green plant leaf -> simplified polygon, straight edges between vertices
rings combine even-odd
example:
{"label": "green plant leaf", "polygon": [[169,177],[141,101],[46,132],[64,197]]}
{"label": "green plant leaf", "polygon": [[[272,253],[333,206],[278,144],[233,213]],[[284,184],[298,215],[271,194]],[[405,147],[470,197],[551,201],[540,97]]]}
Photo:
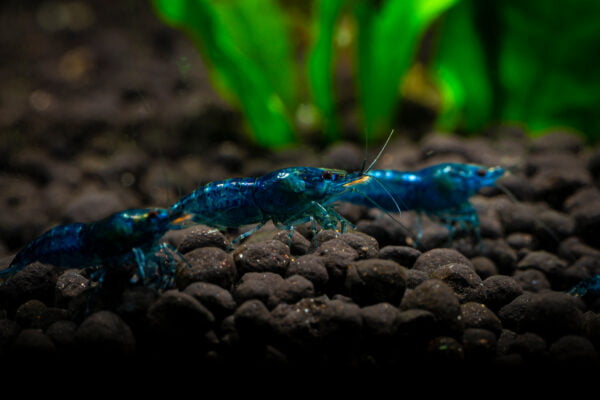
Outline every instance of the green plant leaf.
{"label": "green plant leaf", "polygon": [[282,147],[296,142],[290,115],[297,105],[297,73],[285,23],[285,16],[274,0],[237,0],[221,1],[195,0],[153,0],[157,12],[168,23],[187,32],[193,39],[212,69],[212,73],[219,87],[227,91],[226,95],[236,100],[246,116],[250,129],[257,144],[268,147]]}
{"label": "green plant leaf", "polygon": [[534,132],[557,126],[569,126],[584,132],[592,139],[600,137],[600,123],[597,112],[600,101],[600,75],[596,69],[600,60],[600,2],[587,0],[569,1],[540,1],[518,2],[511,0],[504,3],[498,11],[503,27],[499,63],[499,79],[502,84],[501,118],[511,120],[524,121]]}
{"label": "green plant leaf", "polygon": [[309,51],[308,62],[308,74],[312,97],[320,114],[327,142],[332,142],[339,139],[339,123],[335,105],[334,86],[333,80],[334,74],[334,41],[335,29],[347,0],[317,0],[313,5],[316,10],[312,28],[313,45]]}
{"label": "green plant leaf", "polygon": [[600,102],[600,77],[596,67],[600,61],[600,23],[600,3],[593,0],[562,1],[558,0],[548,1],[534,0],[524,1],[508,0],[487,4],[470,0],[463,0],[446,15],[440,34],[438,54],[432,68],[442,82],[442,91],[445,104],[440,119],[441,126],[450,127],[453,123],[471,130],[481,129],[487,120],[524,123],[533,133],[560,126],[573,128],[585,133],[592,141],[600,138],[600,121],[597,117],[597,106]]}
{"label": "green plant leaf", "polygon": [[438,121],[438,125],[444,130],[461,129],[468,131],[474,131],[489,123],[493,113],[492,90],[484,53],[474,24],[475,20],[471,3],[467,1],[460,6],[451,8],[441,20],[441,31],[439,37],[438,49],[433,63],[434,75],[441,92],[442,104]]}
{"label": "green plant leaf", "polygon": [[423,32],[437,16],[458,0],[404,0],[400,1],[358,1],[355,10],[358,26],[358,81],[359,99],[363,115],[365,134],[380,138],[389,131],[391,119],[398,100],[400,82],[412,63],[416,49]]}

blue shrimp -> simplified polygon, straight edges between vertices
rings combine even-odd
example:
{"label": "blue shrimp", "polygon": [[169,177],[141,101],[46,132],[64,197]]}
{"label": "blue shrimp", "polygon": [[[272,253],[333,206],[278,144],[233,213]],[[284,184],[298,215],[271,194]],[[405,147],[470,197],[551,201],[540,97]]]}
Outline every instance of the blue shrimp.
{"label": "blue shrimp", "polygon": [[580,296],[580,297],[584,296],[589,295],[596,297],[600,295],[600,274],[591,277],[583,280],[570,290],[568,293],[575,296]]}
{"label": "blue shrimp", "polygon": [[231,244],[234,245],[258,230],[270,220],[279,228],[289,230],[290,240],[296,225],[310,221],[316,242],[316,221],[325,229],[336,229],[339,223],[342,233],[347,230],[348,225],[354,226],[335,211],[332,204],[339,195],[351,190],[353,186],[369,179],[364,173],[347,173],[343,170],[305,167],[291,167],[272,172],[263,176],[254,178],[236,178],[208,183],[189,194],[173,205],[171,209],[176,213],[187,214],[193,222],[203,224],[220,229],[239,227],[243,225],[257,224],[254,228],[238,236]]}
{"label": "blue shrimp", "polygon": [[131,262],[136,262],[138,277],[147,284],[158,276],[158,287],[165,287],[172,278],[173,262],[166,272],[155,256],[155,252],[162,251],[169,255],[168,250],[176,252],[165,243],[157,243],[163,234],[170,229],[182,228],[174,221],[182,216],[167,209],[155,208],[133,209],[118,212],[98,221],[87,223],[75,223],[56,226],[35,239],[18,252],[8,267],[0,272],[0,281],[4,280],[32,263],[37,261],[64,268],[85,268],[95,266],[102,266],[95,275],[101,283],[107,268]]}
{"label": "blue shrimp", "polygon": [[504,169],[500,167],[487,168],[479,165],[456,163],[442,163],[416,171],[372,170],[368,174],[372,179],[356,186],[355,190],[341,195],[340,200],[360,205],[379,208],[387,212],[398,212],[402,210],[416,210],[418,221],[417,246],[422,237],[421,215],[425,214],[431,219],[446,226],[450,232],[449,241],[455,233],[455,224],[459,224],[462,229],[472,228],[480,239],[479,220],[476,210],[468,200],[482,187],[496,185],[496,181],[504,174]]}

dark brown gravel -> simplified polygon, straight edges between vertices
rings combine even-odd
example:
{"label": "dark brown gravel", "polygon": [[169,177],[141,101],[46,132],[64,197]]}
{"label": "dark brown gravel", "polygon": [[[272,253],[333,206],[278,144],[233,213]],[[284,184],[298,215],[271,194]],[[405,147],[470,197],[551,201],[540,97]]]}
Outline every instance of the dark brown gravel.
{"label": "dark brown gravel", "polygon": [[[390,367],[416,372],[432,380],[437,365],[448,375],[464,367],[491,375],[492,367],[506,371],[546,371],[563,366],[575,370],[600,368],[600,299],[593,296],[578,298],[564,293],[581,279],[600,273],[600,150],[577,136],[560,130],[531,140],[517,127],[500,127],[476,139],[430,133],[416,140],[395,136],[376,167],[414,170],[446,160],[505,166],[509,172],[500,180],[517,201],[490,187],[471,199],[480,214],[482,241],[461,233],[449,244],[447,228],[424,218],[424,237],[418,249],[412,246],[416,223],[412,210],[396,216],[404,226],[378,211],[345,204],[337,209],[358,228],[349,232],[319,231],[315,238],[309,224],[298,226],[290,241],[288,233],[267,226],[228,253],[232,239],[253,226],[221,231],[201,225],[167,233],[163,239],[182,252],[190,264],[178,262],[174,288],[162,292],[130,282],[131,265],[107,275],[101,289],[90,283],[88,270],[65,270],[36,262],[0,285],[0,360],[10,368],[17,361],[28,367],[64,363],[82,371],[104,359],[115,369],[133,359],[152,371],[143,382],[164,383],[163,371],[211,369],[223,371],[233,385],[240,376],[232,373],[303,367],[296,383],[304,384],[324,370],[331,374],[353,368],[377,371]],[[56,224],[97,219],[124,208],[166,206],[206,182],[241,176],[256,176],[285,166],[302,165],[359,170],[365,157],[362,143],[345,141],[323,148],[311,147],[312,136],[300,147],[273,153],[253,147],[242,132],[240,115],[222,102],[208,83],[206,68],[191,43],[163,25],[145,8],[137,10],[138,25],[131,22],[131,11],[87,1],[97,22],[82,32],[44,30],[35,18],[40,2],[8,8],[3,32],[24,45],[3,47],[2,92],[0,167],[0,255],[6,259],[35,237]],[[79,47],[92,55],[90,68],[79,81],[66,80],[56,70],[64,55]],[[33,109],[32,93],[48,93],[55,101],[46,111]],[[184,77],[179,60],[187,60],[192,67]],[[87,381],[103,382],[103,375],[88,374]],[[453,385],[470,385],[465,374]],[[354,119],[343,124],[356,131]],[[542,385],[548,380],[530,381],[531,386]]]}

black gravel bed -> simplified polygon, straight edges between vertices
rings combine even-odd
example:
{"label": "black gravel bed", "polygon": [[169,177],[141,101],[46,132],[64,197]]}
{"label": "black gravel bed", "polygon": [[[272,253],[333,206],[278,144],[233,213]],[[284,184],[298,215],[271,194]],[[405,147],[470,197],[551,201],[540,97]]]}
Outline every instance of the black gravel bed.
{"label": "black gravel bed", "polygon": [[[101,288],[90,282],[91,271],[33,263],[0,285],[0,367],[29,377],[28,372],[39,365],[62,376],[52,384],[69,392],[73,379],[65,371],[79,371],[92,392],[105,384],[104,376],[123,369],[126,378],[139,368],[148,371],[141,381],[130,380],[131,388],[180,387],[184,380],[166,381],[165,376],[207,370],[221,371],[233,387],[240,377],[259,371],[294,371],[294,388],[341,371],[411,370],[433,383],[456,371],[468,370],[496,378],[492,371],[514,371],[530,379],[535,371],[598,371],[600,362],[600,298],[571,296],[566,292],[581,280],[600,273],[600,148],[584,142],[578,135],[558,130],[537,138],[529,138],[517,127],[495,127],[475,138],[431,133],[431,114],[405,103],[393,127],[398,129],[376,167],[412,170],[447,161],[504,166],[508,173],[499,181],[513,196],[497,188],[486,188],[471,199],[481,218],[481,242],[467,231],[449,241],[447,229],[424,218],[424,236],[418,248],[413,247],[417,219],[411,210],[391,218],[378,210],[340,203],[337,210],[357,226],[349,232],[319,231],[315,240],[309,224],[299,226],[292,237],[269,224],[229,252],[230,241],[253,226],[243,226],[223,232],[201,225],[167,233],[163,239],[178,249],[190,263],[178,265],[173,287],[162,291],[129,282],[135,266],[127,264],[109,271]],[[28,242],[57,224],[94,221],[126,208],[165,207],[206,182],[235,177],[258,176],[286,166],[329,167],[357,171],[379,151],[371,138],[366,156],[351,97],[341,100],[345,141],[324,147],[317,132],[304,132],[302,146],[275,152],[256,148],[242,131],[241,115],[221,100],[208,79],[207,70],[192,43],[178,32],[164,26],[149,9],[148,2],[87,2],[8,2],[2,6],[0,98],[0,266],[7,266],[14,254]],[[78,11],[88,19],[58,19],[67,25],[47,26],[45,17]],[[388,381],[399,386],[421,388],[397,374]],[[452,387],[471,388],[470,375],[463,375]],[[337,387],[353,388],[357,380],[335,380]],[[549,380],[530,380],[528,387],[548,386]],[[337,82],[337,87],[351,87],[346,77]],[[497,380],[490,388],[496,389],[506,382]]]}
{"label": "black gravel bed", "polygon": [[[505,153],[502,133],[480,140],[431,135],[416,144],[395,140],[379,163],[381,168],[413,169],[446,160],[510,165],[510,173],[500,181],[518,198],[516,203],[495,187],[471,198],[481,217],[482,241],[466,231],[448,244],[447,229],[424,219],[424,237],[420,248],[411,247],[411,232],[415,232],[414,213],[409,211],[396,216],[403,226],[379,211],[342,204],[337,208],[358,227],[347,232],[319,231],[315,249],[310,225],[300,225],[292,237],[269,224],[229,252],[228,245],[245,227],[223,232],[201,225],[167,233],[163,239],[178,249],[190,263],[179,263],[173,287],[163,291],[129,283],[133,266],[110,270],[101,288],[89,282],[89,270],[67,270],[34,262],[0,286],[0,357],[17,361],[78,363],[93,360],[151,363],[193,360],[195,367],[246,369],[277,368],[346,368],[375,370],[393,368],[492,368],[514,370],[549,368],[597,369],[600,363],[600,299],[589,296],[577,297],[565,293],[580,280],[600,273],[600,250],[598,246],[598,171],[593,169],[596,151],[582,144],[574,149],[555,144],[578,139],[574,135],[558,132],[534,140],[521,138],[520,147],[512,143],[512,153]],[[118,191],[91,191],[69,196],[72,219],[119,210]],[[35,183],[22,176],[3,191],[5,205],[23,188],[46,195],[63,182]],[[22,232],[43,221],[32,218],[15,227],[3,221],[2,229]],[[432,154],[430,149],[452,141],[456,150]],[[323,153],[329,167],[337,167],[335,151]],[[345,143],[347,151],[360,152],[359,148]],[[115,204],[105,205],[108,197],[115,197]],[[142,169],[142,180],[153,172]],[[48,168],[59,161],[47,158]],[[403,151],[408,144],[415,152]],[[29,207],[21,212],[34,215]],[[561,179],[549,179],[555,172]]]}

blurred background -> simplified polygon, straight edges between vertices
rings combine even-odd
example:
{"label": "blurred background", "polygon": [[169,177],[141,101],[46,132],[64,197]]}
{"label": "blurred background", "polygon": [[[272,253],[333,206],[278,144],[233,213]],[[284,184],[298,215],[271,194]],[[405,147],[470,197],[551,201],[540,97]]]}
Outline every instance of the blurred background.
{"label": "blurred background", "polygon": [[[485,4],[471,0],[336,0],[288,1],[266,0],[85,0],[8,1],[0,5],[0,198],[0,250],[11,251],[56,222],[89,221],[127,207],[169,204],[205,181],[263,173],[280,164],[321,165],[318,153],[341,141],[376,151],[393,128],[397,137],[417,142],[426,134],[484,137],[506,125],[532,137],[556,129],[574,132],[592,145],[600,134],[597,108],[600,103],[600,76],[597,72],[600,43],[600,2],[587,0],[507,1]],[[347,168],[359,166],[365,155],[359,151],[348,156]]]}

